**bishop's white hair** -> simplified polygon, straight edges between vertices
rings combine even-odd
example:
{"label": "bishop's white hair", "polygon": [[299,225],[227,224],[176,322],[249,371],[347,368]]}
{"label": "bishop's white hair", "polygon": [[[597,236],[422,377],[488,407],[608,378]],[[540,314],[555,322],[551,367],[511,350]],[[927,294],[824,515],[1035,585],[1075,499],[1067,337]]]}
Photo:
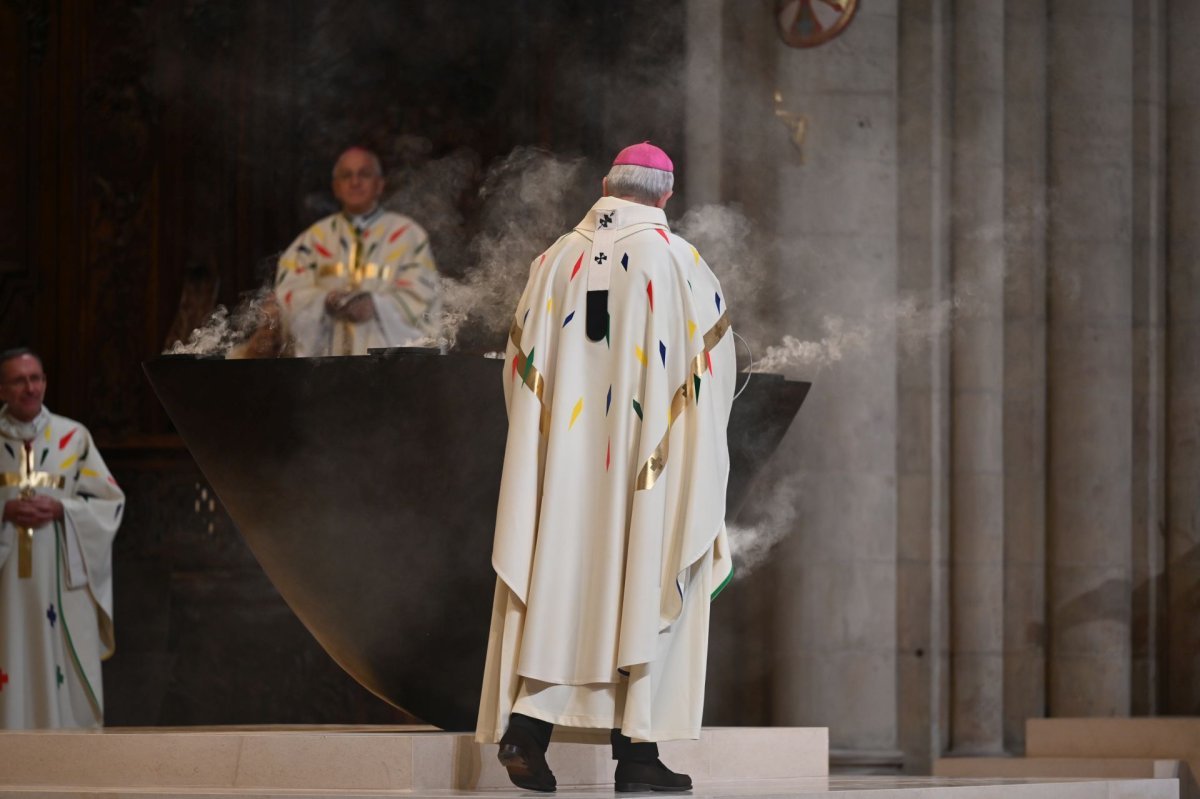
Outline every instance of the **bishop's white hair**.
{"label": "bishop's white hair", "polygon": [[610,196],[629,198],[640,203],[652,205],[673,189],[673,173],[649,167],[622,164],[612,166],[607,176],[607,191]]}

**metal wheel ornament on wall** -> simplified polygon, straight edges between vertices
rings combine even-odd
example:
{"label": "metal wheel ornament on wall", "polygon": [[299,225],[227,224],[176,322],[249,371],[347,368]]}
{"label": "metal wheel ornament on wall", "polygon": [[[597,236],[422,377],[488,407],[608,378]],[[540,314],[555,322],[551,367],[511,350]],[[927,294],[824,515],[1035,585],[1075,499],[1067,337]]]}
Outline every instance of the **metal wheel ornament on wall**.
{"label": "metal wheel ornament on wall", "polygon": [[791,47],[804,48],[816,47],[833,39],[842,33],[852,20],[858,10],[858,0],[776,0],[776,22],[782,40]]}

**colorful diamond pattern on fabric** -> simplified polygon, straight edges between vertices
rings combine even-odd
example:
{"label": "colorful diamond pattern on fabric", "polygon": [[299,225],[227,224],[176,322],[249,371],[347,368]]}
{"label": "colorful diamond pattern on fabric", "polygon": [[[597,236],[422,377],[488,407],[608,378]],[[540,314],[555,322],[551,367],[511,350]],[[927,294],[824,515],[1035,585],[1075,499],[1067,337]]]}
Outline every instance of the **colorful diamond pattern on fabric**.
{"label": "colorful diamond pattern on fabric", "polygon": [[698,404],[699,398],[701,383],[701,378],[697,375],[693,375],[694,387],[694,395]]}
{"label": "colorful diamond pattern on fabric", "polygon": [[406,224],[395,231],[388,237],[388,243],[394,243],[398,239],[409,229],[410,225]]}
{"label": "colorful diamond pattern on fabric", "polygon": [[700,257],[697,249],[692,245],[691,250],[694,257],[694,263],[698,265],[700,261]]}
{"label": "colorful diamond pattern on fabric", "polygon": [[653,286],[652,281],[648,281],[646,289],[650,306],[651,312],[655,311],[654,310],[654,305]]}
{"label": "colorful diamond pattern on fabric", "polygon": [[670,243],[670,239],[668,233],[664,230],[660,228],[656,228],[657,231],[669,245]]}
{"label": "colorful diamond pattern on fabric", "polygon": [[570,280],[573,280],[581,268],[582,262],[585,254],[581,252],[573,268],[570,276]]}
{"label": "colorful diamond pattern on fabric", "polygon": [[51,450],[48,447],[43,449],[40,458],[39,464],[39,468],[43,466]]}
{"label": "colorful diamond pattern on fabric", "polygon": [[659,346],[659,351],[663,366],[665,367],[666,363],[666,354],[667,350],[665,345],[660,339]]}
{"label": "colorful diamond pattern on fabric", "polygon": [[546,307],[547,313],[551,313],[553,308],[553,297],[547,297]]}
{"label": "colorful diamond pattern on fabric", "polygon": [[635,356],[640,362],[644,366],[648,364],[647,358],[645,353],[639,345],[635,345]]}
{"label": "colorful diamond pattern on fabric", "polygon": [[722,303],[722,301],[720,296],[718,292],[715,296],[716,307],[719,313],[720,312]]}
{"label": "colorful diamond pattern on fabric", "polygon": [[61,450],[65,448],[72,438],[76,432],[77,432],[78,428],[73,428],[70,432],[60,439],[58,446],[58,449]]}
{"label": "colorful diamond pattern on fabric", "polygon": [[581,413],[584,405],[582,396],[577,401],[573,408],[568,426],[568,430],[571,429]]}
{"label": "colorful diamond pattern on fabric", "polygon": [[605,414],[607,416],[609,412],[611,406],[612,394],[612,389],[611,384],[608,389],[606,401],[606,405]]}
{"label": "colorful diamond pattern on fabric", "polygon": [[606,472],[609,471],[611,462],[611,437],[610,437],[607,444],[606,453],[606,462],[605,464]]}
{"label": "colorful diamond pattern on fabric", "polygon": [[65,683],[65,677],[61,668],[56,663],[56,683],[59,688]]}
{"label": "colorful diamond pattern on fabric", "polygon": [[332,258],[332,253],[327,249],[319,243],[314,242],[314,247],[318,253],[327,258]]}
{"label": "colorful diamond pattern on fabric", "polygon": [[643,413],[642,408],[640,404],[636,398],[632,400],[632,406],[639,419],[643,419]]}
{"label": "colorful diamond pattern on fabric", "polygon": [[73,455],[64,460],[60,465],[60,470],[65,470],[71,467],[78,460],[79,456],[77,455]]}
{"label": "colorful diamond pattern on fabric", "polygon": [[14,451],[11,446],[7,443],[5,443],[4,446],[10,457],[16,459],[16,455]]}
{"label": "colorful diamond pattern on fabric", "polygon": [[575,316],[575,312],[573,311],[566,316],[562,325],[563,329],[572,321]]}
{"label": "colorful diamond pattern on fabric", "polygon": [[713,372],[712,361],[711,353],[706,350],[705,355],[707,366],[708,371],[710,374]]}
{"label": "colorful diamond pattern on fabric", "polygon": [[531,369],[533,368],[534,356],[536,351],[536,347],[530,348],[530,350],[526,359],[525,367],[521,376],[523,381],[527,380]]}
{"label": "colorful diamond pattern on fabric", "polygon": [[45,615],[47,618],[51,627],[54,627],[58,617],[53,603],[51,603]]}
{"label": "colorful diamond pattern on fabric", "polygon": [[81,471],[82,476],[89,477],[99,477],[99,473],[91,468],[84,467]]}
{"label": "colorful diamond pattern on fabric", "polygon": [[627,253],[622,256],[622,258],[620,262],[624,270],[628,271],[629,258]]}

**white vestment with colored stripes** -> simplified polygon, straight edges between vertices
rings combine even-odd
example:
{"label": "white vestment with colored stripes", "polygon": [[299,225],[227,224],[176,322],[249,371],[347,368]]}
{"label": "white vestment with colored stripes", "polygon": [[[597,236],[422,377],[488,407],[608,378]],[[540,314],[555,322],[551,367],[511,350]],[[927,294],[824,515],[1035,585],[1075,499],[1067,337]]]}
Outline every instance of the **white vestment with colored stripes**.
{"label": "white vestment with colored stripes", "polygon": [[[286,333],[293,339],[296,357],[367,354],[368,349],[414,345],[437,336],[440,311],[440,294],[436,267],[426,232],[409,217],[378,209],[367,216],[352,219],[340,213],[321,219],[300,235],[281,256],[277,267],[275,295],[281,307]],[[371,296],[374,312],[370,319],[360,323],[337,319],[326,314],[325,297],[332,291],[365,292]]]}
{"label": "white vestment with colored stripes", "polygon": [[36,488],[36,493],[57,498],[63,505],[64,519],[33,531],[30,578],[19,577],[18,529],[6,521],[0,528],[0,727],[11,729],[97,727],[103,724],[101,661],[114,652],[112,544],[124,511],[124,496],[106,466],[86,427],[70,419],[43,411],[30,423],[21,423],[0,410],[0,505],[19,495],[18,479],[26,446],[32,454],[33,471],[49,477],[50,486]]}
{"label": "white vestment with colored stripes", "polygon": [[[606,731],[615,727],[637,741],[698,738],[702,715],[710,600],[732,574],[724,521],[728,458],[726,431],[735,378],[734,352],[722,287],[690,243],[671,233],[661,209],[603,197],[576,228],[535,259],[513,322],[504,374],[509,426],[492,561],[498,576],[477,732],[479,741],[498,741],[513,710],[567,727]],[[608,325],[588,325],[588,291],[607,291]]]}

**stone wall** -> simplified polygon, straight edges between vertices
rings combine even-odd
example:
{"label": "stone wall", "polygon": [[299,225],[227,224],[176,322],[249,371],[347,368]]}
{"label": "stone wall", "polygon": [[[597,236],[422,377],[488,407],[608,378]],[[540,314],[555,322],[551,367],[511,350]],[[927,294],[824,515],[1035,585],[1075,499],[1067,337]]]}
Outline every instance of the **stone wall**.
{"label": "stone wall", "polygon": [[[692,0],[688,13],[710,23],[689,28],[693,55],[689,92],[702,98],[705,73],[736,75],[738,91],[721,93],[721,126],[688,127],[695,152],[722,164],[704,200],[741,204],[771,246],[771,296],[750,311],[760,353],[787,334],[817,344],[828,341],[830,320],[864,336],[842,339],[841,358],[795,362],[787,372],[814,381],[812,392],[766,482],[799,485],[791,532],[762,580],[747,586],[769,624],[770,697],[764,722],[830,725],[832,746],[848,760],[922,770],[938,754],[1021,752],[1025,717],[1200,713],[1200,577],[1198,559],[1197,357],[1195,212],[1200,15],[1183,0],[911,0],[865,3],[843,37],[813,50],[791,50],[780,41],[767,14],[751,22],[749,8]],[[776,90],[810,123],[801,161],[769,102]],[[762,185],[743,176],[747,161],[771,176]],[[714,716],[740,716],[712,695]],[[759,486],[759,503],[769,506],[773,485]]]}

